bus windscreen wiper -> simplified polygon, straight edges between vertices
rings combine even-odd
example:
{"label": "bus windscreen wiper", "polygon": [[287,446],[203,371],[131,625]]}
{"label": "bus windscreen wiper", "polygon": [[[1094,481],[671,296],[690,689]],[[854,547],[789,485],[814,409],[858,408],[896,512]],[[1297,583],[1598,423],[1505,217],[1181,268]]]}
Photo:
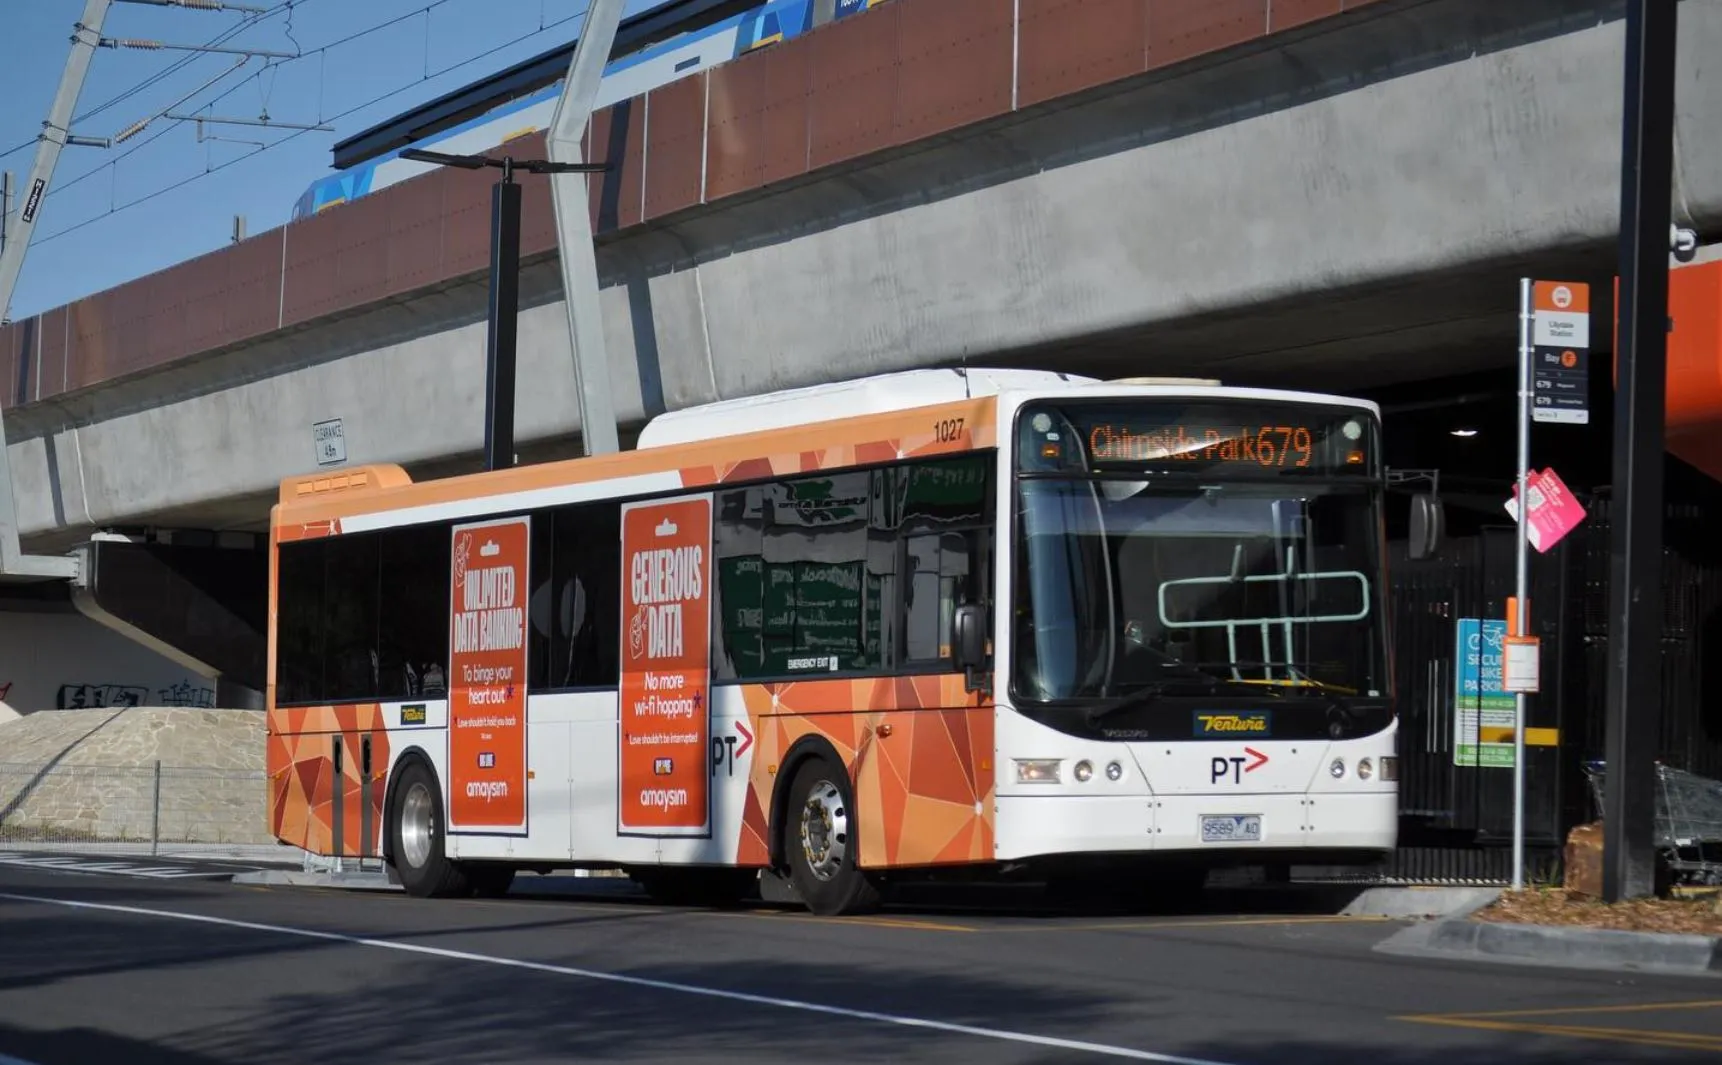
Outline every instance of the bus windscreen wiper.
{"label": "bus windscreen wiper", "polygon": [[[1199,669],[1266,669],[1295,670],[1309,667],[1310,663],[1300,662],[1227,660],[1221,661],[1179,662],[1183,666]],[[1310,677],[1296,676],[1282,679],[1299,681],[1311,686],[1324,688],[1328,686]],[[1282,678],[1258,678],[1263,681],[1278,680]],[[1223,679],[1241,680],[1241,678],[1225,678]]]}
{"label": "bus windscreen wiper", "polygon": [[1198,692],[1209,693],[1226,681],[1221,678],[1205,673],[1195,672],[1150,682],[1131,692],[1109,702],[1089,709],[1086,716],[1091,726],[1120,711],[1153,703],[1165,695],[1169,690],[1188,685],[1195,685]]}
{"label": "bus windscreen wiper", "polygon": [[[1303,697],[1319,699],[1327,711],[1329,734],[1335,739],[1343,738],[1353,727],[1356,708],[1353,699],[1333,691],[1329,685],[1309,677],[1295,676],[1283,678],[1263,678],[1259,680],[1225,679],[1228,684],[1263,689],[1274,689],[1290,686],[1313,689],[1310,695]],[[1297,669],[1308,665],[1304,663],[1238,661],[1234,662],[1213,662],[1183,663],[1197,668],[1256,669]]]}

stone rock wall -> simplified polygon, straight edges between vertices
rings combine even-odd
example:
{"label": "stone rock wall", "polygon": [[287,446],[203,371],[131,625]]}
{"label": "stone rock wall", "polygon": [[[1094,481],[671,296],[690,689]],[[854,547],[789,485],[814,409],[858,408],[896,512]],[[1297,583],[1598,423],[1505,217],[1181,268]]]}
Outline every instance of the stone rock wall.
{"label": "stone rock wall", "polygon": [[258,711],[133,707],[41,712],[0,724],[0,847],[9,841],[145,841],[250,844],[268,844],[264,714]]}

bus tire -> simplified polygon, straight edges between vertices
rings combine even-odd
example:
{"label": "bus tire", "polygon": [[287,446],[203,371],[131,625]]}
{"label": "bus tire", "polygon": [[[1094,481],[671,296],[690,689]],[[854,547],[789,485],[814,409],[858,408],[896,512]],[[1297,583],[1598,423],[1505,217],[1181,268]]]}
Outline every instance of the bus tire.
{"label": "bus tire", "polygon": [[813,914],[831,916],[867,912],[877,907],[881,896],[875,883],[857,866],[859,833],[852,791],[846,771],[826,757],[820,756],[803,761],[791,784],[784,821],[780,828],[782,848],[797,895]]}
{"label": "bus tire", "polygon": [[391,859],[405,891],[416,898],[469,896],[473,886],[465,870],[446,857],[441,826],[443,806],[439,784],[433,771],[423,762],[415,758],[402,768],[389,821],[391,836]]}

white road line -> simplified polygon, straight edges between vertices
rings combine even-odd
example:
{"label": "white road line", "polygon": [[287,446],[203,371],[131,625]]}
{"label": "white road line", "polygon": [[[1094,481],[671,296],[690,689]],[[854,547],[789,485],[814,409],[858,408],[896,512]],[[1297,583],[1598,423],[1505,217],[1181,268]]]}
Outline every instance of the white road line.
{"label": "white road line", "polygon": [[205,878],[222,876],[225,871],[192,868],[175,866],[143,865],[121,862],[58,856],[28,856],[0,853],[0,864],[72,873],[118,875],[156,879]]}
{"label": "white road line", "polygon": [[[373,939],[328,932],[139,907],[5,893],[0,893],[0,899],[20,902],[192,922],[334,942],[566,976],[851,1019],[1087,1053],[1102,1056],[1175,1065],[1230,1065],[1225,1063],[1102,1044],[843,1007],[524,960],[505,958],[416,944]],[[1,1058],[0,1065],[13,1065]]]}

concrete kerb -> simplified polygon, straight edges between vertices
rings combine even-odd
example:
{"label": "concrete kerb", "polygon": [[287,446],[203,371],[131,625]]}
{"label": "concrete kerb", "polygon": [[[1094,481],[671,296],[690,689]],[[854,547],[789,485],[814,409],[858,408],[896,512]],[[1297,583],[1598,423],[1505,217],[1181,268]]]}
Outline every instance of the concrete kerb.
{"label": "concrete kerb", "polygon": [[1474,915],[1493,901],[1493,896],[1483,902],[1403,929],[1373,947],[1383,954],[1546,967],[1652,973],[1669,975],[1722,976],[1722,936],[1639,932],[1571,926],[1551,926],[1475,920]]}
{"label": "concrete kerb", "polygon": [[402,890],[386,873],[374,871],[337,872],[333,871],[270,869],[235,874],[232,878],[234,884],[255,886],[328,888],[367,891],[398,891]]}
{"label": "concrete kerb", "polygon": [[1383,886],[1367,888],[1339,910],[1342,916],[1368,917],[1406,920],[1419,919],[1464,918],[1493,903],[1501,894],[1501,888],[1483,887],[1413,885],[1409,886]]}
{"label": "concrete kerb", "polygon": [[[231,881],[236,884],[255,886],[312,888],[369,891],[401,892],[403,888],[389,871],[372,868],[337,870],[325,867],[315,867],[308,861],[306,867],[298,870],[280,869],[256,870],[235,874]],[[580,869],[541,875],[522,870],[514,881],[518,889],[530,893],[562,893],[574,887],[568,881],[577,881],[580,892],[589,893],[599,889],[610,892],[633,890],[632,881],[618,870],[588,870]]]}

